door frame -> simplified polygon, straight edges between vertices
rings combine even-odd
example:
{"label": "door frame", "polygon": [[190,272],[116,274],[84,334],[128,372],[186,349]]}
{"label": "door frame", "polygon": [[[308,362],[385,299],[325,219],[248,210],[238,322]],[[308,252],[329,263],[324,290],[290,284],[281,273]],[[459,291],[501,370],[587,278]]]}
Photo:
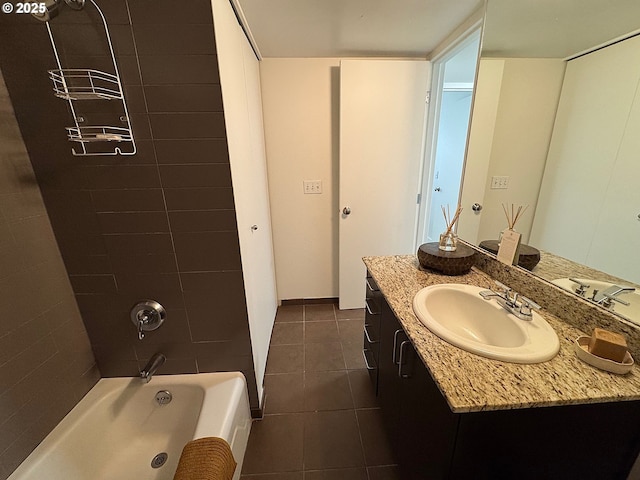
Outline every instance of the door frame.
{"label": "door frame", "polygon": [[[433,186],[433,176],[435,165],[437,146],[437,138],[442,101],[441,91],[468,89],[470,84],[451,84],[445,85],[444,77],[445,71],[444,67],[446,62],[452,58],[474,41],[478,40],[479,43],[475,77],[470,90],[475,91],[476,82],[482,44],[482,34],[483,20],[478,20],[440,52],[437,56],[432,59],[432,72],[431,89],[428,93],[428,104],[425,134],[423,144],[423,158],[421,163],[418,208],[415,232],[414,251],[422,244],[429,226],[428,213],[431,207]],[[465,149],[465,156],[461,175],[458,202],[460,201],[466,161],[466,154],[468,143],[469,129],[468,127]],[[471,123],[471,111],[469,117],[469,127]],[[470,109],[473,110],[473,96]]]}

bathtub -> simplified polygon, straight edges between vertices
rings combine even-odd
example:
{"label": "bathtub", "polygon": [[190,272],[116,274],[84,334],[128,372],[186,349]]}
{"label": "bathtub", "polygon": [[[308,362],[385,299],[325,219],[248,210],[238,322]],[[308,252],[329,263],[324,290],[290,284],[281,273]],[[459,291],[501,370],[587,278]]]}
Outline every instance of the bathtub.
{"label": "bathtub", "polygon": [[[231,446],[237,465],[234,480],[239,478],[251,424],[250,412],[245,378],[240,372],[155,376],[147,385],[137,378],[109,378],[101,379],[16,470],[8,480],[172,480],[182,449],[187,442],[196,438],[215,436],[224,438]],[[171,392],[172,400],[163,406],[156,401],[156,393],[165,390]],[[163,466],[152,468],[152,462],[161,463],[162,453],[168,454]]]}

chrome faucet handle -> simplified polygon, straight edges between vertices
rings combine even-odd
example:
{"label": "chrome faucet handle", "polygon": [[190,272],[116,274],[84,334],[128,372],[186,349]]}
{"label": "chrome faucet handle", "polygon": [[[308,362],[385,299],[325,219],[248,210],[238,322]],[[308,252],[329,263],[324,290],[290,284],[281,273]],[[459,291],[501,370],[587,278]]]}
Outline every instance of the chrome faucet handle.
{"label": "chrome faucet handle", "polygon": [[504,299],[508,302],[512,302],[512,299],[510,294],[513,290],[511,288],[496,280],[497,281],[494,281],[497,287],[502,290],[502,292],[504,295]]}
{"label": "chrome faucet handle", "polygon": [[526,316],[532,316],[532,309],[538,310],[542,308],[540,305],[528,298],[520,295],[520,308],[519,313]]}
{"label": "chrome faucet handle", "polygon": [[137,322],[138,332],[138,337],[140,341],[145,338],[144,328],[148,324],[151,319],[151,316],[147,310],[143,310],[138,312],[137,316],[138,324]]}
{"label": "chrome faucet handle", "polygon": [[614,301],[626,306],[630,306],[630,303],[624,300],[620,299],[617,295],[619,295],[619,293],[615,294],[610,294],[606,292],[602,292],[605,298],[604,304],[608,307],[612,305],[611,301]]}
{"label": "chrome faucet handle", "polygon": [[584,297],[586,293],[586,291],[592,286],[579,280],[574,278],[569,278],[569,280],[579,285],[579,286],[575,291],[575,293],[579,295]]}

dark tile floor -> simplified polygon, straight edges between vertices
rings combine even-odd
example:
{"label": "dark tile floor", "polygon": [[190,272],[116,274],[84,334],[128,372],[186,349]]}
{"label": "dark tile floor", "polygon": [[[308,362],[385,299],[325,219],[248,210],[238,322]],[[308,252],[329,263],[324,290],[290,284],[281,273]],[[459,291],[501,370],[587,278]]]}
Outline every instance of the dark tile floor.
{"label": "dark tile floor", "polygon": [[284,306],[279,308],[272,336],[265,378],[264,418],[253,423],[241,477],[245,480],[398,480],[399,476],[383,427],[380,413],[362,357],[364,310],[339,310],[336,305]]}

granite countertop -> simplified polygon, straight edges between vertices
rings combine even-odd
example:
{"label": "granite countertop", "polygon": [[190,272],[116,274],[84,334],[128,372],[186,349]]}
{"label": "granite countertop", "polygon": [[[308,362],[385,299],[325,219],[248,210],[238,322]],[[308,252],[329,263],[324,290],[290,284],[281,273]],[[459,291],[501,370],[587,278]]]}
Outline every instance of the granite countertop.
{"label": "granite countertop", "polygon": [[636,365],[629,374],[621,376],[602,371],[579,360],[574,353],[573,340],[584,333],[545,310],[539,312],[555,330],[560,340],[560,350],[557,356],[548,362],[526,365],[503,362],[482,357],[460,349],[442,340],[425,327],[413,313],[412,305],[413,297],[420,289],[434,284],[463,283],[489,288],[494,285],[493,279],[474,267],[468,274],[457,276],[445,276],[429,271],[421,271],[416,256],[386,256],[382,257],[364,257],[364,262],[393,311],[400,321],[416,350],[446,399],[452,411],[456,413],[574,404],[595,403],[629,400],[640,400],[640,371]]}

